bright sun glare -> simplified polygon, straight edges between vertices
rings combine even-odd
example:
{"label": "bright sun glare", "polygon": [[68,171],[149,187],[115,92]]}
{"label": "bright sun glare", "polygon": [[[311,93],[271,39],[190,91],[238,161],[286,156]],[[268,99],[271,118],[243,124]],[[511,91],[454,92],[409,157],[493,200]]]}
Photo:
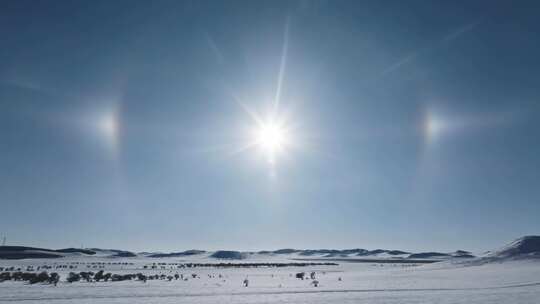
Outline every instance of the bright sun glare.
{"label": "bright sun glare", "polygon": [[257,144],[267,156],[269,161],[273,162],[277,153],[282,149],[286,142],[286,131],[278,124],[271,122],[260,125],[257,131],[255,140]]}

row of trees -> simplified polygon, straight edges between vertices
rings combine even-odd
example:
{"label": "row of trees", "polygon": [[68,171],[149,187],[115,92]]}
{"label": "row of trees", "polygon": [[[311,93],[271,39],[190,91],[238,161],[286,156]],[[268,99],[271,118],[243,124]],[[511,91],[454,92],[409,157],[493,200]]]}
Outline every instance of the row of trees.
{"label": "row of trees", "polygon": [[[68,283],[83,281],[90,282],[98,282],[102,281],[106,282],[111,281],[120,281],[133,280],[135,279],[144,282],[148,280],[166,280],[170,281],[175,280],[188,280],[185,276],[177,273],[173,275],[158,274],[154,275],[145,275],[141,273],[131,274],[118,274],[106,273],[102,270],[95,273],[93,272],[70,272],[66,279]],[[4,272],[0,273],[0,283],[6,281],[24,281],[31,284],[42,283],[54,284],[56,286],[60,279],[60,275],[57,273],[52,273],[50,274],[45,271],[39,273],[33,272],[25,272],[17,271],[15,272]],[[197,274],[192,274],[192,278],[199,278]]]}
{"label": "row of trees", "polygon": [[31,272],[22,272],[18,271],[16,272],[6,272],[0,273],[0,282],[9,281],[9,280],[18,281],[25,281],[31,284],[42,283],[54,284],[55,286],[60,280],[60,275],[57,273],[52,273],[50,274],[45,271],[39,273]]}
{"label": "row of trees", "polygon": [[27,272],[32,271],[46,270],[59,269],[77,269],[79,265],[86,265],[87,268],[102,268],[106,265],[116,265],[123,266],[134,265],[134,263],[128,262],[87,262],[89,263],[81,262],[70,262],[72,263],[60,264],[55,263],[52,265],[41,265],[35,266],[31,265],[27,266],[12,266],[6,267],[0,266],[0,272],[5,271],[24,271],[25,268]]}
{"label": "row of trees", "polygon": [[166,280],[171,281],[173,280],[184,279],[183,275],[176,274],[174,275],[166,275],[162,274],[158,275],[145,275],[141,273],[131,274],[119,274],[105,273],[101,269],[98,273],[88,272],[81,272],[77,273],[73,272],[70,272],[67,278],[67,282],[71,283],[80,281],[93,282],[98,282],[102,281],[106,282],[111,281],[119,281],[134,280],[134,279],[145,282],[148,280]]}
{"label": "row of trees", "polygon": [[[321,263],[303,263],[297,262],[299,263],[192,263],[178,264],[176,263],[168,265],[175,265],[179,268],[193,268],[202,267],[209,268],[207,267],[222,268],[252,268],[265,267],[269,268],[276,267],[295,267],[318,266],[335,266],[339,264],[335,263],[327,263],[329,262]],[[151,265],[144,265],[143,268],[146,269],[158,269],[159,266],[161,269],[165,269],[163,265],[167,263],[154,263]]]}
{"label": "row of trees", "polygon": [[136,275],[130,274],[118,275],[120,274],[105,273],[102,269],[96,273],[92,272],[81,272],[77,273],[73,272],[70,272],[67,278],[67,282],[71,283],[80,281],[95,282],[106,281],[104,282],[113,281],[118,281],[131,280],[138,276]]}

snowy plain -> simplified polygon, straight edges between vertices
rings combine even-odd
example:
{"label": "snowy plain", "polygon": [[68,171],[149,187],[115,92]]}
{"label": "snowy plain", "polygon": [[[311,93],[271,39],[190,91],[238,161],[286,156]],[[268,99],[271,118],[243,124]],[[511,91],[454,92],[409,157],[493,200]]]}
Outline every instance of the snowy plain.
{"label": "snowy plain", "polygon": [[[219,268],[212,267],[178,268],[177,263],[202,262],[215,263],[231,261],[218,261],[196,256],[188,258],[150,258],[146,257],[116,258],[74,256],[55,259],[0,260],[0,267],[12,267],[78,265],[76,271],[104,271],[120,274],[135,273],[172,275],[179,273],[189,280],[150,280],[145,283],[137,280],[114,282],[79,282],[69,283],[64,280],[72,269],[54,270],[63,277],[57,286],[10,281],[0,282],[0,303],[197,303],[528,303],[540,303],[540,259],[509,260],[501,262],[475,263],[475,259],[459,259],[430,264],[371,263],[339,262],[336,266],[322,265],[301,267]],[[244,262],[293,262],[288,255],[273,256],[262,255]],[[294,277],[297,272],[315,273],[320,285],[314,288],[311,279],[301,280]],[[245,287],[241,284],[247,277],[250,286]],[[147,266],[158,265],[154,270]]]}

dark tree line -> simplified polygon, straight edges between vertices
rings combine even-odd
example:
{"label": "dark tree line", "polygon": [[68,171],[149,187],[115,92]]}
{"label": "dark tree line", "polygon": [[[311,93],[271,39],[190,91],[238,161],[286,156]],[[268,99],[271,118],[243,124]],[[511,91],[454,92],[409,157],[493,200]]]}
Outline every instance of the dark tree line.
{"label": "dark tree line", "polygon": [[200,267],[229,268],[256,268],[263,267],[267,268],[280,267],[295,267],[318,266],[337,266],[337,263],[331,263],[327,262],[321,263],[304,262],[306,263],[297,262],[295,263],[190,263],[180,264],[176,263],[172,264],[162,263],[154,263],[151,265],[146,265],[142,267],[145,269],[158,269],[158,267],[162,269],[166,269],[165,265],[173,265],[177,268],[196,268]]}
{"label": "dark tree line", "polygon": [[166,280],[171,281],[180,279],[185,280],[183,275],[178,274],[172,275],[159,274],[153,275],[146,275],[141,273],[131,274],[119,274],[105,273],[102,270],[96,273],[90,272],[81,272],[77,273],[73,272],[70,272],[66,280],[67,282],[71,283],[81,281],[92,282],[96,282],[105,281],[103,282],[111,281],[115,282],[120,281],[136,280],[144,282],[147,282],[147,280]]}
{"label": "dark tree line", "polygon": [[24,272],[18,271],[16,272],[6,272],[0,273],[0,282],[9,281],[9,280],[16,281],[25,281],[31,284],[42,283],[52,284],[56,285],[60,280],[60,275],[57,273],[52,273],[50,274],[45,271],[39,273],[29,272]]}

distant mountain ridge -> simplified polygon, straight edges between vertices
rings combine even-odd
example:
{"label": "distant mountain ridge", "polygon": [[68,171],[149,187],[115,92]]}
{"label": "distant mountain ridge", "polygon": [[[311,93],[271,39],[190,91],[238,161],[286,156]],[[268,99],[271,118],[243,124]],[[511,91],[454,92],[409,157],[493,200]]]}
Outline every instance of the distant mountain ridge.
{"label": "distant mountain ridge", "polygon": [[18,246],[0,246],[0,259],[18,259],[41,258],[59,258],[63,257],[62,253],[57,251],[48,249],[32,247]]}
{"label": "distant mountain ridge", "polygon": [[[459,249],[453,252],[422,252],[412,253],[407,251],[379,249],[370,250],[358,248],[352,249],[299,249],[287,248],[270,251],[246,252],[228,250],[208,251],[195,249],[178,252],[163,253],[157,252],[148,252],[134,253],[129,251],[113,249],[88,248],[82,249],[76,248],[54,249],[20,246],[0,246],[0,259],[27,259],[38,258],[43,259],[79,256],[89,256],[105,258],[130,258],[135,257],[160,258],[203,257],[230,260],[240,260],[254,257],[275,256],[306,258],[323,258],[352,259],[359,258],[363,259],[370,258],[400,260],[408,259],[413,260],[429,259],[434,260],[461,259],[471,259],[476,257],[470,252]],[[540,236],[524,236],[495,251],[491,251],[480,258],[486,261],[509,259],[534,258],[540,258]]]}
{"label": "distant mountain ridge", "polygon": [[[333,258],[368,257],[407,258],[418,258],[453,257],[458,256],[451,253],[439,253],[435,252],[421,253],[411,253],[399,250],[393,250],[377,249],[373,250],[359,249],[345,249],[341,250],[335,249],[293,249],[289,248],[270,251],[245,252],[226,250],[222,250],[211,252],[195,249],[178,252],[163,253],[161,252],[148,252],[134,253],[129,251],[113,249],[87,248],[89,249],[72,248],[58,249],[59,250],[32,247],[18,246],[0,246],[0,259],[19,259],[42,258],[59,258],[77,255],[82,255],[100,257],[122,257],[127,258],[141,256],[151,258],[175,258],[202,255],[208,255],[208,257],[218,259],[246,259],[253,255],[267,255],[284,256],[293,254],[305,257]],[[464,251],[455,251],[457,252],[468,253]]]}
{"label": "distant mountain ridge", "polygon": [[108,257],[136,257],[136,254],[128,251],[112,249],[100,249],[96,248],[86,249],[73,248],[57,249],[58,250],[23,246],[0,246],[0,259],[37,259],[60,258],[77,255]]}
{"label": "distant mountain ridge", "polygon": [[245,253],[237,251],[230,251],[220,250],[222,251],[217,251],[211,254],[210,257],[218,259],[222,259],[239,260],[244,259],[247,257],[247,253]]}
{"label": "distant mountain ridge", "polygon": [[540,258],[540,236],[525,236],[515,240],[509,244],[493,252],[488,253],[485,258],[498,259],[512,259],[535,258]]}
{"label": "distant mountain ridge", "polygon": [[203,250],[188,250],[186,251],[181,252],[161,253],[153,253],[145,254],[145,256],[153,258],[173,257],[182,257],[195,255],[205,253],[207,252]]}
{"label": "distant mountain ridge", "polygon": [[104,256],[115,257],[135,257],[138,255],[134,253],[129,251],[114,249],[106,249],[94,248],[90,248],[90,250],[95,252]]}

